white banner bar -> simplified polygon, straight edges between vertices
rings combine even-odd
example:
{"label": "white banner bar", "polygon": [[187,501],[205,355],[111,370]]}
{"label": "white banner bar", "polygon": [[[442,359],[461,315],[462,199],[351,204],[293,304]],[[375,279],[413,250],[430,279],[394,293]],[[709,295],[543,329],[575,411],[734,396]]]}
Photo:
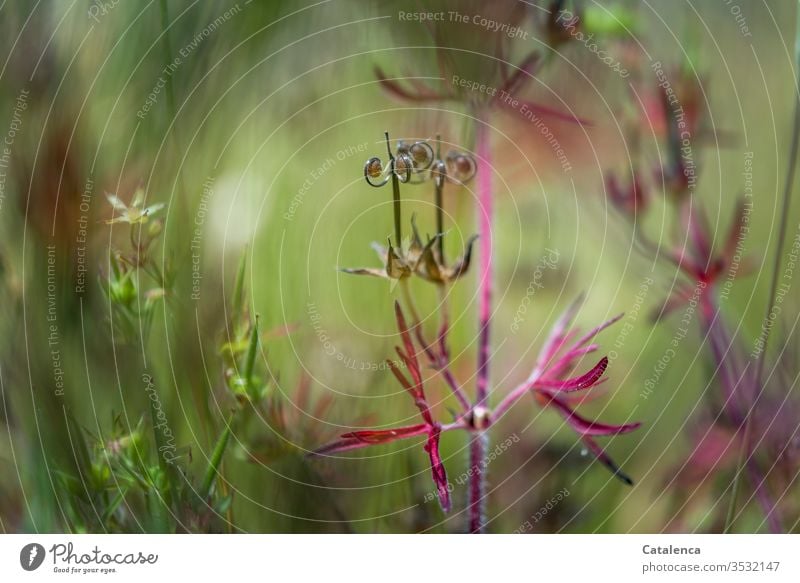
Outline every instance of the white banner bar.
{"label": "white banner bar", "polygon": [[800,538],[796,535],[510,535],[478,536],[452,535],[0,535],[0,578],[1,582],[65,580],[85,580],[117,582],[168,581],[170,576],[185,581],[240,581],[236,576],[258,577],[258,581],[318,581],[326,583],[403,582],[462,579],[480,581],[604,581],[735,581],[800,582]]}

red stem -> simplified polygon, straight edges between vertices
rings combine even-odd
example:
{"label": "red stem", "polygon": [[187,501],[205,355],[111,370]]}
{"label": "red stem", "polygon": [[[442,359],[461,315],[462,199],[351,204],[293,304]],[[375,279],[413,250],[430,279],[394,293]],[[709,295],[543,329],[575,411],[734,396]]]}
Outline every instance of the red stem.
{"label": "red stem", "polygon": [[487,446],[488,438],[485,432],[473,433],[473,438],[470,444],[470,461],[469,516],[469,533],[474,534],[480,534],[484,532],[485,522],[485,478],[483,465]]}
{"label": "red stem", "polygon": [[[479,338],[475,405],[485,407],[489,391],[489,370],[490,328],[492,285],[492,227],[493,209],[492,170],[490,146],[489,127],[483,116],[476,116],[476,140],[478,205],[479,259]],[[473,439],[470,445],[470,473],[469,528],[470,533],[482,533],[484,528],[485,480],[483,461],[489,440],[484,431],[473,433]]]}
{"label": "red stem", "polygon": [[476,142],[478,189],[478,229],[480,237],[479,242],[479,338],[476,395],[476,404],[485,406],[488,393],[490,326],[492,286],[492,222],[493,214],[492,169],[488,125],[479,118],[476,127]]}
{"label": "red stem", "polygon": [[446,337],[449,324],[447,313],[446,294],[442,294],[440,315],[442,319],[439,335],[439,341],[442,353],[438,356],[434,351],[432,345],[426,341],[422,327],[421,320],[406,280],[401,280],[401,289],[412,318],[412,329],[417,340],[426,356],[433,367],[441,372],[444,379],[461,406],[463,415],[470,411],[471,406],[467,397],[450,369],[449,353],[446,347]]}

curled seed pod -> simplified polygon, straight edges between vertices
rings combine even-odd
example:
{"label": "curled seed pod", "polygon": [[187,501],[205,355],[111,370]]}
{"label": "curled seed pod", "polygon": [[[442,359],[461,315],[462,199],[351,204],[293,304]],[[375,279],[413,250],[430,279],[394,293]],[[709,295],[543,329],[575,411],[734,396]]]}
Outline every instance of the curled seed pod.
{"label": "curled seed pod", "polygon": [[434,153],[432,147],[427,142],[421,141],[417,141],[408,148],[408,152],[413,162],[415,172],[421,172],[427,170],[433,162],[434,158]]}
{"label": "curled seed pod", "polygon": [[447,167],[444,161],[440,160],[436,160],[431,169],[431,176],[433,179],[437,188],[441,188],[444,184],[446,180],[447,176]]}
{"label": "curled seed pod", "polygon": [[379,187],[384,185],[389,181],[389,176],[384,174],[384,169],[382,161],[376,157],[372,157],[365,163],[364,170],[364,175],[367,183],[374,187]]}
{"label": "curled seed pod", "polygon": [[449,174],[455,182],[462,183],[467,182],[473,178],[476,172],[476,162],[470,155],[459,152],[450,152],[447,156],[447,165]]}
{"label": "curled seed pod", "polygon": [[395,159],[394,166],[394,171],[399,180],[404,183],[410,181],[414,166],[411,157],[407,154],[401,154]]}

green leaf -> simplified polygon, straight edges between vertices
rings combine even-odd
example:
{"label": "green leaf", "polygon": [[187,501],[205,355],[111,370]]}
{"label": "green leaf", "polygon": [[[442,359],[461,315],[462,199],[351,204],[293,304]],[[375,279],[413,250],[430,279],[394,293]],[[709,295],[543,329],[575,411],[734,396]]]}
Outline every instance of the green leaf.
{"label": "green leaf", "polygon": [[231,413],[228,418],[224,429],[216,442],[210,461],[200,488],[200,494],[204,500],[209,497],[216,478],[219,473],[219,467],[221,463],[231,435],[235,414]]}

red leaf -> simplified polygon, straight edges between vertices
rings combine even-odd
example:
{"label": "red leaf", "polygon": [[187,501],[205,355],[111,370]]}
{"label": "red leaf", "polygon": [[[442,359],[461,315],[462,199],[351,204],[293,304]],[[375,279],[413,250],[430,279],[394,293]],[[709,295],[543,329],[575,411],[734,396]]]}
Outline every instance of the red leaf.
{"label": "red leaf", "polygon": [[398,440],[424,434],[429,432],[429,427],[426,423],[416,425],[384,430],[363,430],[346,433],[341,435],[339,439],[312,452],[312,455],[323,455],[367,447],[374,445],[389,443]]}
{"label": "red leaf", "polygon": [[582,440],[589,450],[594,455],[596,459],[602,463],[619,479],[624,483],[630,486],[633,486],[633,480],[625,473],[621,469],[608,454],[606,454],[602,447],[590,437],[583,435]]}
{"label": "red leaf", "polygon": [[568,392],[582,390],[594,386],[600,379],[604,373],[608,365],[608,358],[604,357],[589,371],[581,376],[563,380],[555,380],[541,379],[536,382],[535,386],[539,386],[553,388],[559,391]]}
{"label": "red leaf", "polygon": [[556,407],[565,419],[574,430],[581,435],[597,436],[622,434],[630,432],[640,427],[641,423],[637,422],[619,425],[611,425],[589,420],[581,416],[574,411],[565,403],[555,396],[550,394],[539,391],[537,393],[540,401],[545,405],[552,405]]}

